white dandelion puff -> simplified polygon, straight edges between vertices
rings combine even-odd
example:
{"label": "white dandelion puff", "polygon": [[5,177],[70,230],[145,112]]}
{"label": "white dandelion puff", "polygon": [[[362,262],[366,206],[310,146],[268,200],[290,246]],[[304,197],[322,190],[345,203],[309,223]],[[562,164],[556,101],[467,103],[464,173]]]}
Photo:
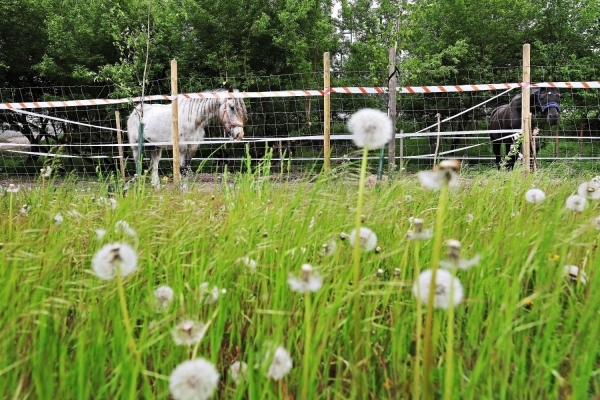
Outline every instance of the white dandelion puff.
{"label": "white dandelion puff", "polygon": [[321,250],[319,251],[319,255],[322,257],[326,257],[331,256],[336,253],[337,247],[337,242],[333,239],[332,239],[325,243],[321,246]]}
{"label": "white dandelion puff", "polygon": [[20,187],[13,184],[9,184],[9,185],[6,190],[6,192],[11,193],[17,193],[19,191]]}
{"label": "white dandelion puff", "polygon": [[409,220],[412,224],[414,230],[408,230],[406,236],[409,240],[425,240],[429,239],[433,236],[432,231],[424,228],[424,220],[419,218],[415,218],[411,217]]}
{"label": "white dandelion puff", "polygon": [[[449,272],[439,268],[436,273],[434,298],[434,308],[448,309],[452,302],[456,307],[462,301],[463,295],[463,289],[460,281]],[[415,296],[420,296],[421,303],[427,304],[429,298],[430,286],[432,279],[432,270],[429,269],[422,272],[413,286],[413,292]],[[451,298],[451,289],[453,293]]]}
{"label": "white dandelion puff", "polygon": [[467,214],[466,221],[466,222],[470,224],[471,223],[472,223],[474,219],[474,215],[472,214]]}
{"label": "white dandelion puff", "polygon": [[245,257],[241,257],[237,259],[237,262],[239,262],[243,264],[245,266],[252,270],[255,270],[257,266],[257,262],[253,259],[250,258],[246,256]]}
{"label": "white dandelion puff", "polygon": [[55,225],[59,225],[62,224],[63,220],[64,220],[63,216],[59,213],[54,216],[54,223]]}
{"label": "white dandelion puff", "polygon": [[[267,375],[267,377],[272,379],[276,381],[280,380],[288,374],[293,367],[293,363],[290,355],[287,350],[282,347],[277,347],[270,365]],[[268,352],[267,357],[270,355]]]}
{"label": "white dandelion puff", "polygon": [[206,331],[206,325],[201,322],[189,319],[181,322],[173,328],[171,332],[176,345],[185,345],[189,346],[197,343],[201,341]]}
{"label": "white dandelion puff", "polygon": [[108,199],[103,197],[99,197],[97,201],[97,204],[101,206],[108,206],[113,210],[117,208],[117,202],[116,200],[112,198],[108,198]]}
{"label": "white dandelion puff", "polygon": [[209,282],[203,282],[200,286],[200,302],[205,305],[212,304],[218,301],[219,295],[219,289],[216,285],[209,289]]}
{"label": "white dandelion puff", "polygon": [[382,147],[392,139],[393,133],[393,129],[392,122],[386,113],[373,109],[366,108],[358,111],[352,115],[348,122],[348,128],[353,134],[353,140],[356,146],[361,147],[366,147],[369,149],[378,149]]}
{"label": "white dandelion puff", "polygon": [[24,204],[20,210],[20,214],[23,214],[24,216],[28,216],[29,208],[29,207],[26,203],[25,206]]}
{"label": "white dandelion puff", "polygon": [[[367,252],[371,251],[376,248],[377,242],[377,237],[375,233],[370,229],[365,227],[361,227],[359,233],[359,237],[360,245],[363,250]],[[351,245],[354,246],[357,236],[355,229],[350,232],[349,239]]]}
{"label": "white dandelion puff", "polygon": [[464,259],[460,258],[460,252],[461,246],[460,242],[456,240],[451,239],[446,242],[448,248],[447,259],[439,262],[440,267],[447,269],[457,268],[465,270],[470,268],[478,264],[480,260],[480,256],[478,255],[470,259]]}
{"label": "white dandelion puff", "polygon": [[45,178],[50,177],[50,176],[52,172],[52,168],[50,166],[46,166],[48,167],[43,168],[40,170],[41,176]]}
{"label": "white dandelion puff", "polygon": [[598,230],[600,230],[600,216],[595,218],[592,221],[592,225]]}
{"label": "white dandelion puff", "polygon": [[107,232],[105,229],[96,229],[95,231],[97,240],[101,240]]}
{"label": "white dandelion puff", "polygon": [[422,186],[426,189],[436,191],[441,189],[445,183],[450,188],[455,188],[459,186],[459,179],[457,173],[460,169],[461,165],[458,160],[444,160],[437,165],[432,171],[422,171],[417,174],[417,176]]}
{"label": "white dandelion puff", "polygon": [[566,203],[566,207],[570,209],[578,212],[582,212],[585,208],[587,204],[587,202],[586,198],[579,195],[572,195],[567,198]]}
{"label": "white dandelion puff", "polygon": [[540,202],[544,200],[546,196],[544,192],[542,190],[535,188],[528,190],[525,195],[526,201],[531,203],[535,203]]}
{"label": "white dandelion puff", "polygon": [[317,273],[313,272],[312,266],[308,264],[304,264],[301,268],[301,277],[296,277],[290,274],[290,275],[287,281],[290,286],[291,290],[297,292],[301,293],[310,292],[317,292],[322,286],[322,279]]}
{"label": "white dandelion puff", "polygon": [[589,182],[585,182],[579,185],[578,190],[578,194],[584,198],[592,200],[600,199],[600,183],[593,181]]}
{"label": "white dandelion puff", "polygon": [[137,235],[136,231],[132,228],[130,227],[129,223],[123,220],[120,220],[115,223],[115,227],[114,229],[115,233],[125,233],[130,236],[134,237],[138,236]]}
{"label": "white dandelion puff", "polygon": [[168,286],[164,285],[159,287],[154,291],[155,301],[155,310],[158,314],[167,311],[172,301],[173,301],[174,293],[173,289]]}
{"label": "white dandelion puff", "polygon": [[579,281],[582,285],[587,283],[587,275],[585,271],[581,270],[576,266],[572,265],[567,265],[569,266],[564,266],[563,270],[565,275],[567,275],[570,279],[571,280],[575,282]]}
{"label": "white dandelion puff", "polygon": [[237,384],[241,382],[245,379],[247,378],[247,370],[248,368],[246,363],[245,362],[235,361],[230,367],[230,375],[232,380]]}
{"label": "white dandelion puff", "polygon": [[175,400],[207,400],[212,397],[218,385],[219,379],[219,375],[213,364],[202,358],[189,360],[179,364],[171,374],[169,378],[169,391]]}
{"label": "white dandelion puff", "polygon": [[107,280],[114,279],[117,275],[117,267],[120,271],[120,276],[126,276],[136,271],[137,267],[137,254],[127,243],[112,243],[104,246],[96,253],[92,260],[92,268],[94,272],[100,279]]}

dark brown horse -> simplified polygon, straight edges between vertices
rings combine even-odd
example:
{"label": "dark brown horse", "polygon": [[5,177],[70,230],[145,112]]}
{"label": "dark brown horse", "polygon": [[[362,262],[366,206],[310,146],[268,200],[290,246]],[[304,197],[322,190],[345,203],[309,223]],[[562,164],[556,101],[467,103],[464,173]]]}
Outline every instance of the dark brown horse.
{"label": "dark brown horse", "polygon": [[[532,115],[531,127],[533,132],[537,130],[537,123],[536,114],[542,114],[546,113],[546,118],[549,125],[555,125],[558,123],[560,110],[560,94],[558,88],[532,88],[530,94],[530,111]],[[509,104],[498,107],[492,111],[490,119],[490,130],[497,130],[521,129],[522,107],[522,95],[520,94],[513,98]],[[506,154],[508,155],[511,147],[514,143],[514,133],[509,133],[499,132],[490,134],[493,146],[493,150],[497,166],[500,169],[502,161],[501,150],[501,144],[505,144]],[[507,160],[506,166],[509,170],[513,168],[517,158],[516,154]]]}

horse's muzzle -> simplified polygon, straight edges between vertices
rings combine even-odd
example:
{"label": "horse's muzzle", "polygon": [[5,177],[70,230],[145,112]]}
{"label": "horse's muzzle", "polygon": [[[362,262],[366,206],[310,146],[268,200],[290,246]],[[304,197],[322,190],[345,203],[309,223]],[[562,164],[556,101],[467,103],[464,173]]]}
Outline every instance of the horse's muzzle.
{"label": "horse's muzzle", "polygon": [[234,141],[241,141],[244,135],[244,131],[242,127],[236,127],[231,129],[231,139]]}
{"label": "horse's muzzle", "polygon": [[553,113],[549,112],[547,116],[547,121],[549,125],[554,126],[552,125],[557,125],[559,120],[559,115],[557,112]]}

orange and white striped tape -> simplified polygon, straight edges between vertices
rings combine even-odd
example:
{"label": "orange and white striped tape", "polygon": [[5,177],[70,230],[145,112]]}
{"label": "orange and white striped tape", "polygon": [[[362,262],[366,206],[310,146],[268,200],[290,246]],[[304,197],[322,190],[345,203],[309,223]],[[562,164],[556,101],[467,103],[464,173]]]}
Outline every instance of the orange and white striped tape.
{"label": "orange and white striped tape", "polygon": [[[294,90],[259,92],[214,92],[188,93],[177,96],[165,95],[152,95],[144,96],[144,101],[172,101],[175,97],[182,98],[261,98],[284,97],[299,97],[322,96],[326,94],[386,94],[389,88],[381,87],[333,87],[325,90]],[[0,103],[0,110],[39,108],[51,108],[106,105],[126,103],[136,103],[141,101],[141,96],[132,98],[77,100],[42,102]],[[501,84],[480,84],[458,85],[426,86],[414,86],[398,87],[398,92],[407,94],[416,93],[439,93],[502,90],[523,87],[524,83],[503,83]],[[530,85],[534,87],[548,87],[580,89],[600,88],[600,81],[590,81],[586,82],[543,82]]]}

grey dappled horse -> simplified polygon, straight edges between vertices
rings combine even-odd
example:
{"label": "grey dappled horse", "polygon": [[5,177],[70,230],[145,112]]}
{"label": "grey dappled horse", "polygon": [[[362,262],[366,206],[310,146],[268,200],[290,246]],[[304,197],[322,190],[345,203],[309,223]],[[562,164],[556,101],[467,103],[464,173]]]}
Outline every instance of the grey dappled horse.
{"label": "grey dappled horse", "polygon": [[[205,135],[205,129],[210,121],[216,120],[222,124],[232,140],[241,140],[244,135],[244,125],[247,120],[247,112],[243,98],[226,97],[228,98],[179,98],[178,103],[179,140],[196,142],[202,141]],[[171,126],[172,120],[172,104],[143,104],[144,140],[151,143],[172,142]],[[127,125],[129,142],[136,162],[138,158],[138,148],[137,148],[141,110],[142,105],[138,105],[129,116]],[[179,145],[180,155],[180,168],[183,174],[189,168],[189,164],[199,145],[199,143]],[[150,153],[152,169],[152,180],[154,184],[158,183],[158,166],[163,148],[173,148],[168,145],[150,146]],[[233,90],[216,90],[220,93],[233,93]]]}
{"label": "grey dappled horse", "polygon": [[[530,94],[530,111],[532,115],[532,133],[537,127],[536,113],[546,113],[546,118],[549,125],[555,125],[558,123],[560,110],[560,96],[559,89],[555,88],[547,88],[532,88]],[[492,111],[490,119],[490,130],[513,129],[521,129],[522,117],[521,113],[522,107],[522,95],[519,94],[513,98],[509,104],[503,105],[496,108]],[[507,133],[499,132],[490,134],[493,145],[493,150],[498,168],[500,168],[502,160],[501,151],[501,144],[505,144],[506,154],[508,155],[511,147],[514,143],[514,133]],[[518,156],[514,155],[508,160],[506,165],[508,169],[512,169]]]}

